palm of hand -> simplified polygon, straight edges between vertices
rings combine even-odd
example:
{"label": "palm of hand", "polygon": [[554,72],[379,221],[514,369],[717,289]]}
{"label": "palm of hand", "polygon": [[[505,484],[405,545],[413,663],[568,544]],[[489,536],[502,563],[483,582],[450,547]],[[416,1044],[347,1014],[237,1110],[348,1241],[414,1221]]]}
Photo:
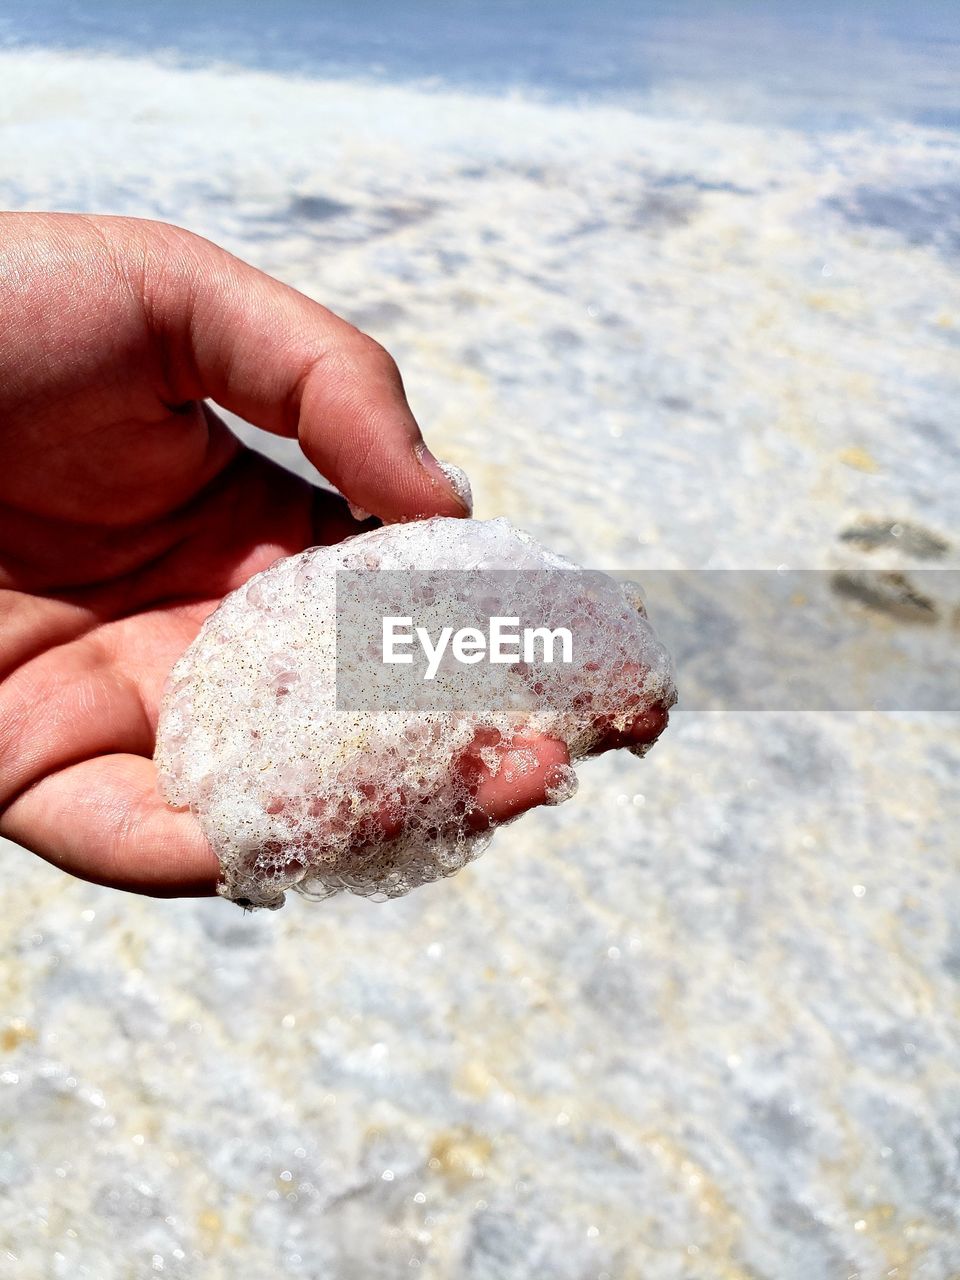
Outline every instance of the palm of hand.
{"label": "palm of hand", "polygon": [[[56,514],[58,490],[45,490],[43,515],[5,512],[0,518],[0,536],[5,546],[12,525],[29,525],[31,553],[15,577],[27,590],[3,592],[2,685],[0,689],[0,751],[4,832],[75,873],[130,888],[177,892],[212,890],[218,865],[189,816],[169,812],[157,794],[150,756],[164,677],[223,595],[280,555],[341,536],[349,530],[335,497],[313,495],[307,485],[233,443],[222,426],[211,420],[209,435],[218,457],[206,482],[185,503],[174,485],[158,483],[154,518],[117,525],[115,512],[94,502],[82,525]],[[122,451],[104,450],[120,486],[137,459],[136,439],[166,431],[179,436],[184,460],[192,453],[191,436],[209,433],[202,413],[191,412],[189,425],[169,417],[146,424],[125,419]],[[61,419],[63,432],[82,434],[78,421]]]}

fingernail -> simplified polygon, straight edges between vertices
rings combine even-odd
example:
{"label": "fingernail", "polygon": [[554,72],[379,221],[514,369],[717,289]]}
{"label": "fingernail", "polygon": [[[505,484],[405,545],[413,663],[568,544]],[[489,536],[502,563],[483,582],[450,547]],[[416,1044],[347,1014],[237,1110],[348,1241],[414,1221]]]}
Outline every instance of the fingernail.
{"label": "fingernail", "polygon": [[453,464],[436,459],[425,444],[421,442],[415,450],[418,460],[434,482],[440,484],[454,495],[468,515],[472,515],[473,509],[472,492],[469,479],[464,471]]}

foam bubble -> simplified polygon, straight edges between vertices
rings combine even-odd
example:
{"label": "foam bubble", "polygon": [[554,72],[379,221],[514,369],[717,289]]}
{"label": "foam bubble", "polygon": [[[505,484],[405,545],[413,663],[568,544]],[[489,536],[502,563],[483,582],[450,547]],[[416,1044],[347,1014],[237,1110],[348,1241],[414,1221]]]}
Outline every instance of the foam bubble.
{"label": "foam bubble", "polygon": [[440,468],[449,481],[455,493],[469,513],[473,513],[473,502],[472,487],[467,473],[461,468],[451,463],[442,460],[438,460]]}
{"label": "foam bubble", "polygon": [[[168,679],[160,712],[156,756],[161,791],[170,805],[194,812],[221,863],[220,893],[245,905],[279,907],[288,888],[318,899],[342,890],[386,899],[456,871],[483,851],[493,827],[476,794],[480,772],[498,775],[502,748],[522,734],[542,734],[565,743],[572,761],[585,757],[652,707],[668,707],[675,698],[668,658],[630,592],[604,576],[605,589],[584,602],[580,574],[550,574],[562,584],[546,602],[551,620],[575,612],[588,660],[574,669],[557,664],[453,665],[439,677],[459,698],[421,703],[399,698],[391,686],[345,711],[337,706],[337,682],[361,657],[337,650],[337,572],[405,569],[442,576],[452,570],[533,570],[515,577],[517,593],[548,570],[577,569],[504,520],[482,521],[437,518],[368,531],[333,547],[318,547],[279,561],[227,597],[207,621]],[[574,770],[563,763],[548,770],[543,782],[548,803],[561,803],[577,790]],[[503,774],[520,775],[539,766],[534,750],[513,747]],[[375,573],[370,581],[387,584],[390,575]],[[503,608],[520,608],[515,596]]]}

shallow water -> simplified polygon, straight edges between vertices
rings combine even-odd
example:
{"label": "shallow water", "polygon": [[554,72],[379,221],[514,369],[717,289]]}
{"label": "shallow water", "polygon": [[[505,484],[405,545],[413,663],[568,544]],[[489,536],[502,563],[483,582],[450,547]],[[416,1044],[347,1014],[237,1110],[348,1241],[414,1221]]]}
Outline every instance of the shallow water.
{"label": "shallow water", "polygon": [[783,0],[540,0],[365,0],[361,19],[352,0],[277,0],[266,14],[256,0],[169,0],[149,6],[118,0],[75,0],[67,9],[55,0],[37,0],[0,14],[0,44],[50,46],[157,55],[182,63],[227,62],[267,70],[504,92],[513,88],[557,100],[602,97],[650,109],[666,99],[672,111],[827,127],[885,118],[956,127],[960,124],[960,29],[953,0],[818,0],[802,5]]}
{"label": "shallow water", "polygon": [[[401,1277],[718,1278],[949,1277],[959,1270],[958,1052],[960,747],[954,719],[936,715],[679,713],[647,761],[609,757],[585,767],[578,797],[500,833],[489,854],[456,878],[389,905],[337,900],[244,917],[226,902],[153,903],[76,883],[10,847],[1,938],[0,1107],[2,1111],[0,1256],[13,1276]],[[811,130],[794,127],[754,77],[732,107],[715,86],[663,84],[647,100],[580,103],[464,88],[288,77],[248,68],[188,69],[116,57],[12,49],[0,55],[0,200],[13,207],[99,209],[169,218],[209,235],[348,315],[393,350],[434,450],[470,470],[480,516],[504,514],[581,563],[608,568],[916,568],[923,546],[947,544],[937,564],[957,566],[960,186],[957,133],[898,107]],[[849,533],[897,520],[923,531],[914,544],[862,546]],[[910,66],[916,49],[892,46],[896,65]]]}

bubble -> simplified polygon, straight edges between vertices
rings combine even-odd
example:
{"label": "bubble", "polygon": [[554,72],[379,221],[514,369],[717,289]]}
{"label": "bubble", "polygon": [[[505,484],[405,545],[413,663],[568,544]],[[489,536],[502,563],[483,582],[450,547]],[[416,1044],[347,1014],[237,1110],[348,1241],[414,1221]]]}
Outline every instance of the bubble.
{"label": "bubble", "polygon": [[570,765],[555,765],[548,771],[545,781],[546,804],[554,806],[560,804],[573,797],[578,788],[578,779],[575,771]]}

